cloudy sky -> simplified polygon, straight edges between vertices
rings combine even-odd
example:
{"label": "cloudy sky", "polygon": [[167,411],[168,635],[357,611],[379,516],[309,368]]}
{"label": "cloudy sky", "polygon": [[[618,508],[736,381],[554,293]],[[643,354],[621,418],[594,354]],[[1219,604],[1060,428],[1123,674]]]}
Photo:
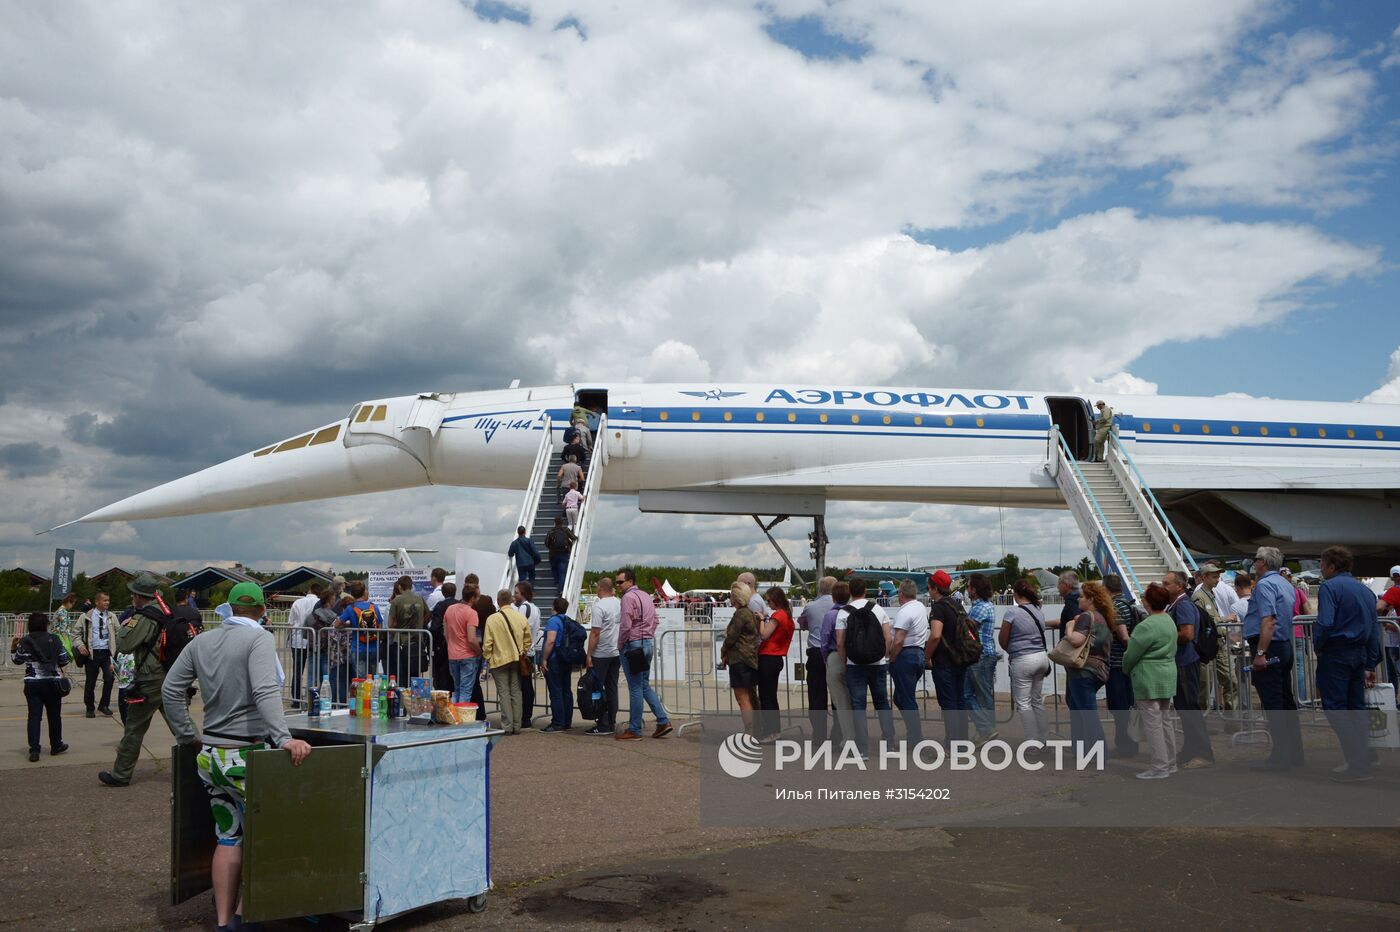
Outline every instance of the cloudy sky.
{"label": "cloudy sky", "polygon": [[[47,569],[53,546],[76,546],[81,569],[223,563],[373,565],[345,554],[349,547],[503,545],[519,496],[440,488],[228,515],[33,533],[140,490],[345,414],[357,399],[586,379],[848,379],[872,383],[1249,395],[1400,403],[1400,181],[1400,13],[1387,3],[1103,2],[611,2],[180,3],[58,1],[8,5],[0,45],[0,562]],[[1078,558],[1084,547],[1064,513],[848,504],[831,509],[832,560],[922,562],[1015,551],[1032,563]],[[775,562],[750,521],[638,516],[633,499],[609,501],[589,561]]]}

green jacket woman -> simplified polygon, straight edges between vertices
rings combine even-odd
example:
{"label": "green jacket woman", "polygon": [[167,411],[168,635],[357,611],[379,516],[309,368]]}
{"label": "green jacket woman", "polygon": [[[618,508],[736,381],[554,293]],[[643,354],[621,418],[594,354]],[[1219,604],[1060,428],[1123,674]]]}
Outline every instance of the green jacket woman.
{"label": "green jacket woman", "polygon": [[1157,612],[1142,620],[1133,630],[1123,656],[1123,671],[1131,677],[1134,698],[1139,699],[1171,699],[1176,693],[1176,671],[1177,630],[1172,618],[1164,612]]}

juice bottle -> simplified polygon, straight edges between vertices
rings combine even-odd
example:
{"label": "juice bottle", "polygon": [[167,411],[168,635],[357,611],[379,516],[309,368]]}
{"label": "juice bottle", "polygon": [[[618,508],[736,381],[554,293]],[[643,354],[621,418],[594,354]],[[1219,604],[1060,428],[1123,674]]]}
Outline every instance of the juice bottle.
{"label": "juice bottle", "polygon": [[359,686],[360,680],[356,678],[350,681],[347,699],[347,708],[350,716],[355,717],[359,716]]}

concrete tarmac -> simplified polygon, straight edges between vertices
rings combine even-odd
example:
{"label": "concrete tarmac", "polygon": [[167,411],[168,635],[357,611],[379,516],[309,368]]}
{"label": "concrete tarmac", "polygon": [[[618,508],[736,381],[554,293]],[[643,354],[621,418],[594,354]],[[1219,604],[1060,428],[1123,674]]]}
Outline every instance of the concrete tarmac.
{"label": "concrete tarmac", "polygon": [[[1097,795],[1141,792],[1128,767],[1092,781],[1052,780],[1018,787],[1003,809],[988,808],[983,824],[955,828],[881,824],[810,830],[701,827],[696,739],[691,736],[623,743],[583,736],[580,726],[560,736],[529,733],[504,740],[492,755],[492,861],[496,886],[483,913],[469,914],[464,903],[441,904],[386,924],[387,929],[839,929],[1061,929],[1180,928],[1369,929],[1400,926],[1400,829],[1117,829],[1076,827],[1075,807],[1093,806]],[[112,719],[84,719],[77,696],[66,701],[65,738],[72,751],[31,765],[25,756],[24,713],[18,680],[0,681],[0,930],[126,930],[211,928],[213,907],[207,894],[178,907],[166,906],[169,840],[168,731],[157,721],[131,788],[100,787],[95,772],[109,766],[120,730]],[[1014,813],[1038,805],[1063,813],[1059,827],[1007,828]],[[313,925],[301,920],[270,925],[280,930],[338,928],[332,920]],[[1223,768],[1258,751],[1224,752],[1216,736]],[[1396,761],[1386,760],[1382,780],[1396,781]],[[1250,775],[1240,766],[1230,779],[1246,786]],[[1400,813],[1377,813],[1377,822],[1395,824]]]}

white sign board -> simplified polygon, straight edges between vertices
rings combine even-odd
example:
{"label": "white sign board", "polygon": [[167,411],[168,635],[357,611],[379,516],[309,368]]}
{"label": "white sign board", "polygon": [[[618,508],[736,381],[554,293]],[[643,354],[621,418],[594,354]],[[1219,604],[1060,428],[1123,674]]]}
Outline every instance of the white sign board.
{"label": "white sign board", "polygon": [[385,628],[389,626],[389,606],[392,599],[394,586],[399,578],[406,575],[412,578],[414,591],[425,599],[434,589],[428,569],[392,569],[369,571],[367,585],[369,600],[375,604]]}
{"label": "white sign board", "polygon": [[507,556],[502,552],[484,551],[468,548],[457,548],[455,552],[456,556],[456,583],[460,594],[465,576],[475,573],[479,578],[481,594],[494,600],[499,585],[507,567]]}

